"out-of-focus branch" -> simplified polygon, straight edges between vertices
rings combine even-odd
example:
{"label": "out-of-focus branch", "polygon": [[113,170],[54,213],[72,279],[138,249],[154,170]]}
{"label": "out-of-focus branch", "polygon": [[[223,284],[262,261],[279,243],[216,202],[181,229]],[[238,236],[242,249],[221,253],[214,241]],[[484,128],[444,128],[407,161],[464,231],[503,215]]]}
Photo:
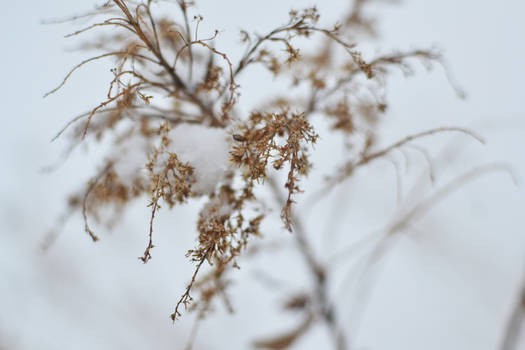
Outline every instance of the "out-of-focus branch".
{"label": "out-of-focus branch", "polygon": [[523,329],[525,329],[525,277],[524,275],[522,282],[516,301],[504,331],[503,340],[500,349],[503,350],[518,350],[520,338],[523,334]]}
{"label": "out-of-focus branch", "polygon": [[[307,238],[305,229],[301,220],[298,220],[292,212],[291,216],[292,218],[293,232],[298,248],[314,278],[314,295],[320,308],[319,312],[322,319],[328,327],[334,341],[335,349],[340,350],[344,350],[348,349],[345,336],[337,321],[336,312],[328,298],[327,293],[327,272],[323,265],[317,260],[313,249]],[[279,204],[284,203],[286,200],[276,180],[272,177],[268,177],[267,181],[276,199]]]}

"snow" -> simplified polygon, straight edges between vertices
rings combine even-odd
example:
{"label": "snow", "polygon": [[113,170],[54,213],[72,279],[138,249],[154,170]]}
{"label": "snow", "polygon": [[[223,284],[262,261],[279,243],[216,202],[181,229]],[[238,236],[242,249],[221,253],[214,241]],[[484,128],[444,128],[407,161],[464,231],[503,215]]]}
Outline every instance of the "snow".
{"label": "snow", "polygon": [[[194,183],[191,188],[194,195],[206,195],[212,193],[218,184],[223,180],[226,173],[230,168],[229,153],[231,145],[230,141],[231,137],[226,130],[199,125],[187,124],[182,124],[170,130],[167,136],[171,141],[166,151],[176,154],[180,161],[189,163],[194,169]],[[153,149],[151,145],[145,137],[139,134],[135,134],[118,144],[110,158],[114,163],[114,169],[122,183],[127,186],[131,186],[136,180],[146,180],[148,173],[146,166]],[[157,161],[156,167],[160,171],[164,164],[163,159],[169,156],[161,154]]]}
{"label": "snow", "polygon": [[229,153],[231,145],[230,142],[231,137],[226,130],[217,128],[194,124],[183,124],[174,128],[168,133],[168,137],[171,141],[167,151],[176,153],[179,159],[184,162],[188,162],[194,169],[195,182],[192,187],[192,192],[197,195],[204,195],[212,193],[215,189],[218,183],[222,181],[230,167],[230,157]]}
{"label": "snow", "polygon": [[114,161],[113,168],[119,177],[120,181],[127,187],[131,187],[136,180],[146,180],[148,173],[146,166],[148,162],[148,156],[153,149],[145,137],[140,134],[133,134],[118,144],[110,159]]}

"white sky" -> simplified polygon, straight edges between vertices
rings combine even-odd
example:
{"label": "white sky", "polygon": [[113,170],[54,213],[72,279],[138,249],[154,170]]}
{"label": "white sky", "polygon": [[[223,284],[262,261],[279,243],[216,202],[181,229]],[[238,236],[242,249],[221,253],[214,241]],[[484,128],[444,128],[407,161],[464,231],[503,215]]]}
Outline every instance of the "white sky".
{"label": "white sky", "polygon": [[[144,267],[137,259],[146,245],[147,211],[144,203],[136,203],[113,233],[102,234],[102,240],[94,246],[86,237],[79,216],[70,221],[54,247],[45,255],[39,254],[38,246],[64,208],[67,195],[92,175],[97,160],[104,156],[104,148],[78,149],[68,161],[55,172],[43,174],[42,169],[60,160],[65,143],[48,141],[73,116],[89,108],[101,98],[111,65],[87,65],[57,94],[44,100],[41,95],[57,84],[68,69],[84,57],[82,53],[65,51],[75,45],[62,37],[74,27],[64,25],[42,26],[40,20],[77,14],[90,7],[90,2],[56,1],[11,2],[2,7],[0,26],[4,39],[0,61],[2,103],[4,107],[0,140],[2,167],[0,179],[0,349],[181,349],[191,325],[191,316],[172,327],[168,317],[192,270],[183,253],[193,246],[194,223],[184,218],[195,217],[192,205],[159,216],[154,259]],[[522,222],[525,211],[525,185],[515,187],[505,174],[497,173],[476,180],[438,205],[416,228],[415,232],[394,248],[376,284],[357,335],[351,289],[334,289],[349,336],[360,349],[465,349],[496,350],[525,264],[525,236]],[[421,130],[447,125],[468,126],[487,139],[485,147],[466,140],[451,152],[451,166],[437,170],[440,181],[478,165],[501,161],[511,165],[522,182],[525,175],[524,69],[525,55],[525,2],[516,0],[496,1],[425,1],[407,0],[396,6],[387,6],[378,11],[382,40],[373,41],[365,50],[409,49],[437,45],[443,49],[454,77],[468,93],[467,101],[458,101],[439,67],[428,73],[420,68],[416,77],[405,78],[397,73],[389,84],[390,109],[383,127],[384,144]],[[197,349],[243,349],[255,337],[273,333],[293,324],[293,316],[282,316],[278,308],[280,291],[261,293],[262,285],[251,276],[262,267],[286,282],[284,291],[295,291],[306,281],[295,255],[276,252],[239,271],[231,290],[238,312],[228,316],[219,305],[217,315],[203,323]],[[395,179],[390,164],[376,164],[334,195],[334,199],[348,198],[347,205],[328,207],[304,218],[313,231],[323,233],[333,224],[339,234],[327,237],[311,236],[321,254],[344,245],[351,233],[373,231],[389,220],[371,213],[391,213]],[[315,4],[315,0],[221,1],[198,1],[198,12],[206,18],[201,30],[222,30],[218,48],[228,51],[238,41],[238,29],[263,32],[285,22],[288,10]],[[271,81],[257,81],[256,89],[250,90],[249,76],[243,80],[242,108],[248,110],[256,104],[258,95],[272,88]],[[346,1],[335,0],[318,3],[323,20],[330,24],[346,7]],[[318,329],[295,345],[295,349],[318,349],[326,342],[324,330]],[[429,148],[432,156],[439,157],[440,149],[456,138],[439,136],[419,144]],[[322,143],[315,157],[330,158]],[[343,276],[347,268],[341,264],[336,270]],[[422,161],[414,162],[414,168],[425,166]]]}

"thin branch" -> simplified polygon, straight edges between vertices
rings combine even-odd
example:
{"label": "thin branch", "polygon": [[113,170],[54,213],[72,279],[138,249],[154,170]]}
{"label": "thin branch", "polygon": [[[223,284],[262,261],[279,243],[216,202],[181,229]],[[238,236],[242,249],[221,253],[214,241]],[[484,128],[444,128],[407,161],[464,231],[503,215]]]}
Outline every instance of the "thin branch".
{"label": "thin branch", "polygon": [[128,87],[127,88],[116,95],[101,103],[96,107],[92,110],[87,119],[85,127],[83,132],[82,139],[85,139],[92,117],[96,114],[99,109],[115,101],[120,97],[126,94],[131,92],[136,87],[140,86],[140,83],[136,83]]}
{"label": "thin branch", "polygon": [[[294,228],[293,234],[300,252],[314,277],[315,285],[315,294],[321,309],[320,313],[327,326],[328,326],[334,338],[334,344],[337,350],[344,350],[347,348],[345,336],[337,323],[336,312],[328,299],[327,293],[326,270],[320,262],[315,257],[313,249],[306,236],[306,232],[301,221],[294,218],[293,212],[291,212],[292,220]],[[285,199],[277,183],[274,178],[268,176],[267,181],[278,203],[282,203]]]}
{"label": "thin branch", "polygon": [[432,129],[408,136],[381,150],[373,153],[363,154],[357,162],[348,162],[341,170],[339,175],[332,179],[329,188],[342,181],[346,178],[351,175],[354,169],[367,164],[376,159],[384,156],[391,152],[391,151],[403,146],[408,143],[417,139],[443,132],[447,132],[451,131],[463,133],[473,138],[482,144],[486,143],[484,139],[468,129],[460,127],[441,127]]}
{"label": "thin branch", "polygon": [[517,179],[508,164],[502,163],[493,163],[486,165],[477,167],[457,177],[430,196],[420,202],[393,224],[392,224],[388,230],[388,234],[392,234],[403,229],[408,224],[413,221],[416,217],[420,217],[424,215],[436,205],[465,184],[474,179],[483,175],[497,171],[501,171],[509,175],[513,181],[514,184],[517,184]]}
{"label": "thin branch", "polygon": [[90,181],[82,202],[82,213],[84,221],[86,234],[87,232],[93,241],[94,242],[98,241],[99,237],[93,232],[89,226],[88,222],[87,209],[87,205],[88,197],[95,187],[100,179],[107,173],[112,166],[112,163],[108,163],[104,169],[94,178]]}
{"label": "thin branch", "polygon": [[185,292],[181,297],[177,303],[174,311],[170,316],[170,317],[174,323],[182,314],[179,309],[182,304],[186,308],[188,304],[192,299],[190,292],[196,280],[196,277],[201,267],[207,259],[210,252],[211,252],[211,248],[207,249],[202,255],[193,274],[190,282],[187,286]]}
{"label": "thin branch", "polygon": [[[186,38],[184,38],[185,43],[191,42],[192,41],[191,32],[187,11],[187,3],[183,0],[177,0],[177,2],[183,14],[184,22],[185,24]],[[193,51],[191,45],[188,49],[189,55],[189,80],[191,83],[193,71]]]}
{"label": "thin branch", "polygon": [[116,52],[112,52],[93,57],[85,60],[81,62],[71,69],[64,78],[63,80],[57,87],[50,91],[44,94],[44,98],[54,93],[59,90],[62,86],[64,86],[67,81],[72,74],[79,68],[83,66],[85,64],[92,61],[100,59],[106,57],[118,55],[123,55],[127,53],[127,51],[120,51]]}
{"label": "thin branch", "polygon": [[149,226],[149,239],[147,247],[144,252],[143,256],[138,258],[145,264],[152,258],[150,251],[150,250],[154,248],[153,241],[152,242],[153,232],[153,225],[156,212],[159,207],[158,202],[160,198],[160,194],[159,181],[157,181],[157,190],[151,204],[152,208]]}
{"label": "thin branch", "polygon": [[[89,26],[76,31],[65,35],[66,36],[63,37],[68,38],[79,35],[80,34],[88,31],[97,27],[106,26],[112,26],[110,25],[121,27],[135,34],[136,34],[135,30],[127,24],[128,22],[121,18],[110,18],[105,21],[100,23],[96,23]],[[122,21],[125,23],[114,22],[116,21]]]}
{"label": "thin branch", "polygon": [[518,292],[517,298],[507,323],[506,327],[504,331],[503,340],[500,349],[503,350],[518,350],[519,343],[522,330],[525,330],[525,277]]}

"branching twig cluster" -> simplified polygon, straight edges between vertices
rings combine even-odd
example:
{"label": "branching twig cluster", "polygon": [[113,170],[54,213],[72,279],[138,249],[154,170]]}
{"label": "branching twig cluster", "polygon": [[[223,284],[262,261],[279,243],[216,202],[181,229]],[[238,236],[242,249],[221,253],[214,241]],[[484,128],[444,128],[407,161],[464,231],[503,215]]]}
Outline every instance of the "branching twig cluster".
{"label": "branching twig cluster", "polygon": [[[320,116],[331,128],[331,137],[341,137],[346,147],[333,153],[344,154],[343,162],[332,169],[318,169],[328,176],[328,189],[351,177],[355,170],[427,136],[452,131],[464,134],[483,142],[475,133],[463,127],[440,127],[405,137],[387,147],[379,148],[377,144],[382,117],[388,109],[384,82],[394,66],[412,75],[414,62],[419,61],[429,68],[432,62],[442,63],[442,56],[434,50],[415,50],[385,54],[366,59],[358,49],[359,31],[368,35],[376,33],[373,20],[362,13],[369,0],[356,0],[347,15],[330,28],[318,25],[320,16],[315,7],[289,13],[289,21],[261,36],[241,31],[245,51],[237,60],[229,56],[226,50],[218,48],[219,31],[200,38],[199,23],[205,19],[199,15],[190,20],[191,2],[176,0],[181,20],[156,15],[161,4],[155,1],[111,0],[92,13],[70,19],[91,18],[95,22],[69,35],[75,37],[96,29],[113,29],[113,35],[85,43],[84,49],[99,50],[98,54],[79,63],[70,70],[60,84],[45,96],[55,93],[69,81],[77,70],[94,61],[113,58],[115,63],[105,100],[72,120],[57,134],[56,138],[70,131],[74,140],[99,140],[106,135],[114,140],[115,151],[106,158],[101,169],[80,193],[71,198],[69,207],[81,210],[87,232],[94,242],[100,239],[88,224],[88,215],[103,222],[100,212],[110,205],[121,211],[133,199],[149,197],[150,216],[147,247],[140,259],[146,264],[152,257],[154,221],[164,204],[171,208],[196,198],[206,198],[196,220],[196,246],[187,253],[195,269],[171,316],[174,321],[182,315],[184,309],[197,310],[199,320],[209,313],[214,298],[221,297],[228,310],[234,310],[225,290],[229,284],[226,277],[254,238],[261,236],[261,226],[266,214],[264,200],[256,194],[258,189],[269,189],[280,206],[282,225],[293,234],[295,243],[312,277],[312,287],[288,301],[286,309],[302,312],[302,321],[290,332],[255,342],[256,347],[270,349],[286,349],[318,322],[323,322],[328,328],[338,350],[348,349],[350,341],[329,292],[332,275],[327,261],[321,258],[309,238],[310,233],[293,209],[305,187],[306,177],[313,167],[310,156],[320,136],[316,130],[316,117]],[[258,65],[267,69],[278,79],[290,81],[290,91],[252,110],[246,117],[236,107],[241,88],[236,81],[243,72]],[[392,235],[431,207],[440,198],[432,197],[413,208],[387,231]],[[297,38],[309,39],[312,51],[297,46]],[[193,292],[199,292],[199,298],[193,301]],[[428,161],[427,151],[419,149]]]}

